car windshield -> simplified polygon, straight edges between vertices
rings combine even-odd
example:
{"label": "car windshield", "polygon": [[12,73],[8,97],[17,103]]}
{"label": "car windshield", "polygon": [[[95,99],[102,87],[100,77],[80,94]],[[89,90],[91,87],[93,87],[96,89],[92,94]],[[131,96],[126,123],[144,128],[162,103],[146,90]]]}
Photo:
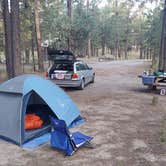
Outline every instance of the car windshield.
{"label": "car windshield", "polygon": [[53,66],[53,70],[62,70],[69,71],[73,71],[73,64],[67,63],[55,63]]}

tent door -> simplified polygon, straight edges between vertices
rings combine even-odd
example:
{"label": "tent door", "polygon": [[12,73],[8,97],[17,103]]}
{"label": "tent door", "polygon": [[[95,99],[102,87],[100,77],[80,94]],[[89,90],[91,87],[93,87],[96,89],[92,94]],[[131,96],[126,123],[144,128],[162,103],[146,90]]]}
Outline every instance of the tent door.
{"label": "tent door", "polygon": [[[51,131],[51,127],[50,123],[49,116],[53,116],[56,117],[52,110],[50,108],[44,101],[40,96],[33,91],[30,95],[27,105],[26,110],[24,117],[24,139],[23,143],[24,143],[34,138],[42,135],[46,133]],[[41,127],[39,128],[34,129],[30,129],[26,130],[25,127],[25,122],[26,124],[25,117],[28,114],[34,114],[39,117],[42,121],[43,123]]]}

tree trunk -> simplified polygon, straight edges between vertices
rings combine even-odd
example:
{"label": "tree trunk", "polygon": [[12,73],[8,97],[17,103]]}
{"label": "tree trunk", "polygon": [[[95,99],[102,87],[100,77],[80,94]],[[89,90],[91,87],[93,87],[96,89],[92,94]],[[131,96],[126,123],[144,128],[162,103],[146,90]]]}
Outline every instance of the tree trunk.
{"label": "tree trunk", "polygon": [[143,52],[143,59],[146,59],[146,49],[144,47]]}
{"label": "tree trunk", "polygon": [[152,59],[152,50],[151,48],[149,52],[150,56],[150,59]]}
{"label": "tree trunk", "polygon": [[11,19],[9,11],[8,2],[7,0],[3,0],[2,3],[3,19],[4,25],[5,41],[5,48],[6,64],[6,68],[8,76],[8,78],[10,78],[14,77],[14,70],[12,56],[12,50],[11,39],[12,41],[11,36],[12,38],[11,31]]}
{"label": "tree trunk", "polygon": [[127,32],[130,30],[127,30],[126,35],[125,48],[125,59],[128,59],[128,37],[129,33]]}
{"label": "tree trunk", "polygon": [[40,26],[40,22],[38,10],[39,6],[39,2],[40,1],[36,0],[34,2],[34,8],[35,22],[36,36],[37,46],[38,60],[39,71],[44,71],[43,57],[41,47],[41,39]]}
{"label": "tree trunk", "polygon": [[140,46],[140,59],[143,59],[143,48],[141,43]]}
{"label": "tree trunk", "polygon": [[[88,57],[89,59],[92,53],[91,50],[91,43],[90,34],[89,32],[88,37],[87,47],[88,53]],[[87,9],[87,16],[88,18],[89,10],[89,0],[87,0],[86,4],[87,3],[86,5]]]}
{"label": "tree trunk", "polygon": [[163,13],[163,17],[162,28],[161,39],[160,48],[159,63],[159,70],[166,70],[166,0],[165,1]]}
{"label": "tree trunk", "polygon": [[121,49],[119,44],[118,47],[118,58],[121,59]]}
{"label": "tree trunk", "polygon": [[32,36],[32,44],[31,42],[32,46],[31,50],[32,48],[31,52],[32,50],[32,55],[33,65],[33,69],[34,73],[36,70],[35,61],[34,48],[34,40]]}
{"label": "tree trunk", "polygon": [[152,67],[154,71],[158,70],[158,65],[157,67],[158,60],[159,59],[155,56],[158,55],[158,51],[159,50],[155,49],[153,51],[152,57],[153,55],[152,60]]}
{"label": "tree trunk", "polygon": [[102,41],[102,56],[106,55],[105,54],[105,43],[106,42]]}
{"label": "tree trunk", "polygon": [[89,59],[91,55],[92,54],[91,49],[91,41],[92,40],[88,39],[87,50],[87,54]]}
{"label": "tree trunk", "polygon": [[94,49],[93,45],[91,41],[91,56],[94,57],[95,55],[95,47]]}
{"label": "tree trunk", "polygon": [[146,59],[149,59],[149,48],[147,48],[146,51]]}
{"label": "tree trunk", "polygon": [[20,27],[19,8],[19,0],[13,0],[11,1],[3,0],[2,4],[3,8],[3,14],[5,33],[5,47],[7,66],[6,64],[7,68],[8,77],[11,78],[22,73],[22,66],[21,59],[20,40]]}
{"label": "tree trunk", "polygon": [[97,58],[99,55],[99,48],[97,48],[96,53]]}
{"label": "tree trunk", "polygon": [[71,21],[72,19],[72,0],[67,0],[67,16],[68,16]]}
{"label": "tree trunk", "polygon": [[110,48],[110,54],[113,55],[113,49]]}
{"label": "tree trunk", "polygon": [[[35,72],[36,71],[35,60],[34,47],[35,43],[34,42],[34,27],[32,23],[31,37],[31,51],[33,64],[33,71]],[[33,14],[32,17],[33,19]]]}
{"label": "tree trunk", "polygon": [[115,50],[116,48],[116,61],[118,59],[119,53],[119,41],[118,28],[118,22],[117,24],[118,16],[119,14],[117,10],[118,8],[118,0],[115,0],[115,6],[116,12],[115,16],[116,20],[115,22],[116,32],[116,41],[115,46],[116,44],[115,48],[116,46]]}
{"label": "tree trunk", "polygon": [[29,64],[30,52],[29,48],[26,48],[25,51],[25,63],[28,64]]}
{"label": "tree trunk", "polygon": [[12,29],[11,27],[12,31],[12,49],[13,59],[15,74],[16,76],[21,74],[23,71],[23,67],[21,61],[21,56],[20,39],[20,26],[19,9],[19,0],[14,0],[10,1],[11,3],[11,19]]}
{"label": "tree trunk", "polygon": [[116,44],[116,58],[117,60],[120,59],[121,55],[120,57],[120,48],[119,39],[117,39]]}
{"label": "tree trunk", "polygon": [[67,45],[68,43],[68,50],[72,51],[73,45],[73,41],[71,31],[72,17],[72,0],[67,0],[67,15],[69,19],[70,25],[70,30],[69,28],[67,43],[68,41]]}
{"label": "tree trunk", "polygon": [[125,39],[125,59],[128,59],[128,43],[129,29],[129,22],[130,12],[128,8],[127,15],[127,27]]}

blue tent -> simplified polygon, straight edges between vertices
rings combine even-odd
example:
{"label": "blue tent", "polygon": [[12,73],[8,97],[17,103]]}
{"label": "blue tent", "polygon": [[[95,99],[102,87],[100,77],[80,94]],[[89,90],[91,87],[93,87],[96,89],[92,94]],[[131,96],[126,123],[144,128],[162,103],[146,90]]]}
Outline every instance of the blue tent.
{"label": "blue tent", "polygon": [[[49,115],[53,116],[57,118],[65,121],[68,127],[70,126],[80,118],[80,112],[76,105],[73,102],[69,96],[61,89],[52,82],[41,77],[36,75],[23,75],[14,78],[5,82],[0,85],[0,107],[1,105],[0,112],[0,137],[13,142],[21,146],[21,145],[35,137],[37,137],[51,130],[51,126],[49,122]],[[25,115],[28,111],[35,114],[35,111],[43,117],[47,123],[39,129],[27,131],[25,129]]]}

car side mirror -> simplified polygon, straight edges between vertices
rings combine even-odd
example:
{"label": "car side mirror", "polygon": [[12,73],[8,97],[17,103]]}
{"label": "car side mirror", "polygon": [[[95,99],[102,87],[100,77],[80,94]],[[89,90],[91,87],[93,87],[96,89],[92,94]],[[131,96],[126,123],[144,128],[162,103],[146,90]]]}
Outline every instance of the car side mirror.
{"label": "car side mirror", "polygon": [[92,70],[94,68],[90,67],[89,66],[89,70]]}

